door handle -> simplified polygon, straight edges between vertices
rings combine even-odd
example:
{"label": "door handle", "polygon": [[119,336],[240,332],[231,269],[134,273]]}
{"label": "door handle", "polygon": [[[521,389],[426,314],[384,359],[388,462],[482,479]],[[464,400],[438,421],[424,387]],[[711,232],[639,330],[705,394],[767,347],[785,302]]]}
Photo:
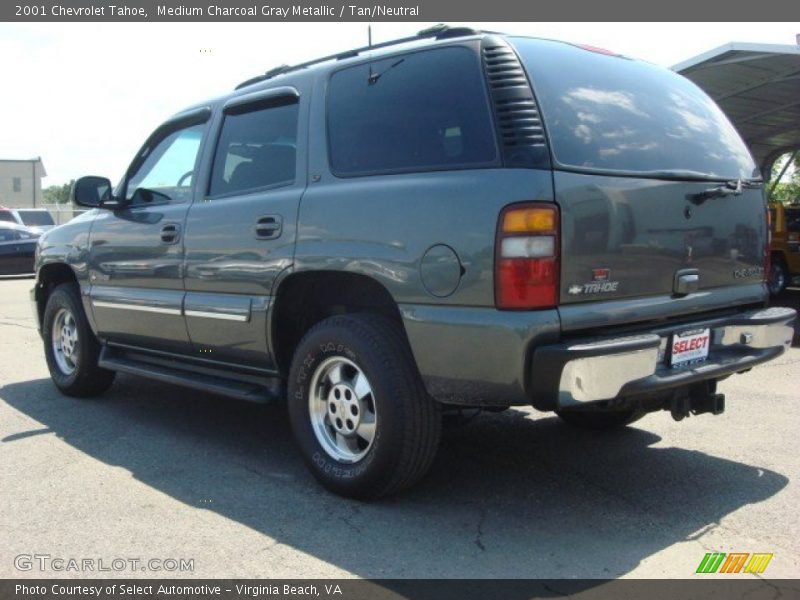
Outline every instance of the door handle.
{"label": "door handle", "polygon": [[264,215],[266,216],[259,217],[255,226],[255,237],[258,239],[276,239],[282,234],[282,218],[278,215]]}
{"label": "door handle", "polygon": [[174,244],[178,242],[180,238],[180,225],[176,223],[171,223],[163,226],[160,233],[161,241],[166,244]]}

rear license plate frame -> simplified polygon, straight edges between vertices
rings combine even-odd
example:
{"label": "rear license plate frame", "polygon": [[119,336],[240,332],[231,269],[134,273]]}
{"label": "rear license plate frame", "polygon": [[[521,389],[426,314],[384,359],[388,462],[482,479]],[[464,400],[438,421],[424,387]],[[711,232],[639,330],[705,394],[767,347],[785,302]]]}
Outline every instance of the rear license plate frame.
{"label": "rear license plate frame", "polygon": [[[670,368],[682,368],[704,362],[708,359],[709,350],[711,339],[711,333],[710,328],[695,328],[697,329],[685,330],[673,333],[670,340],[669,365]],[[698,342],[702,339],[702,343]]]}

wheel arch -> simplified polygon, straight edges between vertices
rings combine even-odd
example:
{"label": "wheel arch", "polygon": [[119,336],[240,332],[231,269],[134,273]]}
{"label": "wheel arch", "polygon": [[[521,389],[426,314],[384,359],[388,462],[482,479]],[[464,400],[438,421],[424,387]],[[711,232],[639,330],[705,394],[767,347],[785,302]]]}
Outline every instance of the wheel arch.
{"label": "wheel arch", "polygon": [[52,262],[43,265],[38,269],[36,277],[35,294],[36,307],[38,318],[38,322],[41,323],[44,315],[44,311],[49,297],[53,290],[59,285],[70,282],[79,283],[79,279],[73,268],[68,264],[61,262]]}
{"label": "wheel arch", "polygon": [[777,260],[781,262],[785,265],[789,264],[788,263],[785,253],[782,249],[775,249],[771,251],[771,260]]}
{"label": "wheel arch", "polygon": [[269,324],[268,337],[276,365],[281,375],[288,376],[292,358],[298,343],[309,329],[322,320],[332,315],[362,312],[380,314],[395,321],[399,326],[407,344],[408,339],[398,305],[386,287],[370,276],[358,273],[330,270],[311,270],[290,273],[281,279],[274,294]]}

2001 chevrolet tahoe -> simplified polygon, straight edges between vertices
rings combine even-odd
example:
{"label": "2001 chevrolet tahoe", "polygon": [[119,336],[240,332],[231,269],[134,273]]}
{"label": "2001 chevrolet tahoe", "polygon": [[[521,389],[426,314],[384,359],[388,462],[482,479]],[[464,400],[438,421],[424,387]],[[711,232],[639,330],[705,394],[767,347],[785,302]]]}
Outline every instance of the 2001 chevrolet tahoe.
{"label": "2001 chevrolet tahoe", "polygon": [[792,342],[794,310],[765,307],[769,251],[763,184],[745,144],[717,106],[689,81],[666,69],[601,50],[559,42],[440,27],[406,39],[359,49],[293,67],[280,67],[242,84],[233,92],[175,114],[148,138],[116,188],[104,177],[84,177],[73,188],[74,203],[96,209],[43,235],[38,245],[33,300],[53,381],[62,392],[74,396],[98,395],[110,386],[116,372],[132,373],[247,400],[287,399],[292,430],[308,466],[323,485],[342,495],[366,498],[397,492],[423,477],[438,447],[443,407],[460,406],[495,408],[530,404],[578,426],[609,427],[627,424],[648,412],[667,409],[677,418],[725,408],[716,382],[779,356]]}

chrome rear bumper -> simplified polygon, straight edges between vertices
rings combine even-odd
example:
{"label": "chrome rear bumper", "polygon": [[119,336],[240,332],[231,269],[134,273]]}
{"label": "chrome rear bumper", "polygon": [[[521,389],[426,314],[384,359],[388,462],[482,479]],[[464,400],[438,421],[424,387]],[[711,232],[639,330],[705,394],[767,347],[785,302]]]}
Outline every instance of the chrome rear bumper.
{"label": "chrome rear bumper", "polygon": [[[588,403],[676,387],[704,380],[715,379],[745,370],[779,356],[791,345],[794,333],[792,324],[797,312],[789,308],[773,307],[724,318],[688,323],[631,336],[581,341],[537,348],[533,355],[530,383],[534,406],[545,409],[576,407]],[[667,348],[671,333],[703,327],[712,330],[708,357],[704,362],[684,367],[670,368],[667,364]]]}

